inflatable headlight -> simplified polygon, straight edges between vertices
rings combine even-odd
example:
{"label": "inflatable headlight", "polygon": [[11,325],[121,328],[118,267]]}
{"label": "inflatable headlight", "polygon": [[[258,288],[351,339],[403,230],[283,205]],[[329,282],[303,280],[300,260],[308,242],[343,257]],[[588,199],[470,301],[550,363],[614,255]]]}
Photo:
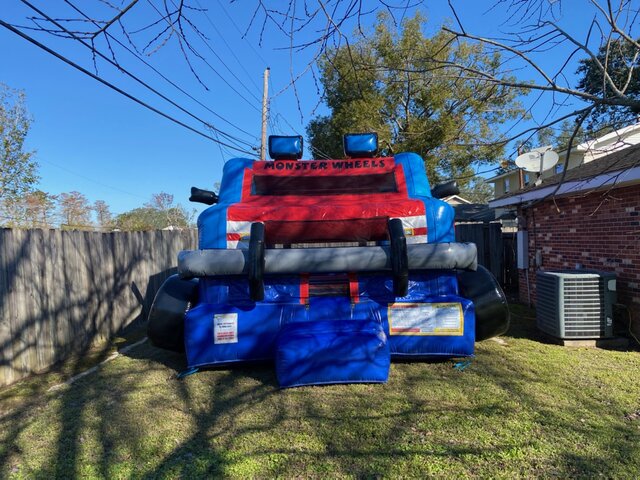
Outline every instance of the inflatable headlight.
{"label": "inflatable headlight", "polygon": [[296,160],[302,158],[303,148],[303,140],[302,136],[281,136],[271,135],[268,140],[269,156],[275,160]]}
{"label": "inflatable headlight", "polygon": [[346,134],[344,137],[344,151],[346,156],[353,158],[369,158],[374,156],[377,154],[378,146],[378,138],[376,133],[361,133],[357,134]]}

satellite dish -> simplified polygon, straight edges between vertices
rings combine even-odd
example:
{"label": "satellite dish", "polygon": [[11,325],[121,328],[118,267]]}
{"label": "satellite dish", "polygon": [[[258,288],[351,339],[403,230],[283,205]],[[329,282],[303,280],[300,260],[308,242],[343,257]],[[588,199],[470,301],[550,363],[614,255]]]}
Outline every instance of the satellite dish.
{"label": "satellite dish", "polygon": [[559,157],[557,153],[550,149],[550,147],[545,147],[547,150],[536,149],[518,156],[515,161],[516,165],[526,171],[540,173],[553,167],[558,161]]}
{"label": "satellite dish", "polygon": [[547,170],[550,169],[556,165],[559,159],[559,156],[555,151],[551,150],[547,150],[543,155],[543,170]]}
{"label": "satellite dish", "polygon": [[532,151],[520,155],[516,158],[515,162],[518,167],[531,172],[535,172],[539,171],[540,167],[540,162],[542,154],[539,152]]}

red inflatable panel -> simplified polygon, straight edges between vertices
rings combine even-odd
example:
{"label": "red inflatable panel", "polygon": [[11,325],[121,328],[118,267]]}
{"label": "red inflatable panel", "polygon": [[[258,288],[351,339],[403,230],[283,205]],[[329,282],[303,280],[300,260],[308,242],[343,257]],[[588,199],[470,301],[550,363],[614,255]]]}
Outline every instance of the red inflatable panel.
{"label": "red inflatable panel", "polygon": [[290,160],[254,162],[253,169],[247,169],[244,176],[241,202],[230,206],[227,213],[227,242],[230,249],[247,239],[251,222],[265,222],[267,244],[283,244],[340,241],[379,241],[387,239],[387,222],[389,218],[401,218],[411,242],[426,242],[427,229],[424,202],[408,198],[404,173],[401,165],[396,165],[392,157],[378,159],[295,161]]}

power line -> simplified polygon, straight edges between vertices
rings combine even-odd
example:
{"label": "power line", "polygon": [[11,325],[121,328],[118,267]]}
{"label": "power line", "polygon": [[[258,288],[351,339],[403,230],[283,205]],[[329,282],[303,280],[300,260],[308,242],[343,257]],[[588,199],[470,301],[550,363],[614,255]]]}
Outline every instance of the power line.
{"label": "power line", "polygon": [[251,144],[219,130],[201,118],[195,115],[178,104],[118,64],[103,54],[95,48],[64,27],[59,23],[34,6],[26,0],[21,0],[23,3],[43,17],[46,20],[58,27],[72,38],[76,40],[97,55],[143,86],[188,115],[198,121],[218,131],[230,140],[235,140],[248,146],[251,147]]}
{"label": "power line", "polygon": [[[291,130],[293,132],[297,134],[297,135],[301,135],[296,128],[292,126],[285,116],[278,112],[273,116],[273,117],[279,131],[282,132],[282,128],[279,125],[278,118],[281,118],[284,122]],[[323,159],[332,160],[332,157],[327,154],[326,153],[310,144],[309,143],[309,148],[312,154]],[[272,98],[270,103],[274,104],[274,100]]]}
{"label": "power line", "polygon": [[317,148],[316,148],[311,145],[309,147],[312,152],[315,152],[316,155],[323,159],[330,160],[332,160],[332,157],[326,154]]}
{"label": "power line", "polygon": [[464,176],[454,177],[450,179],[452,180],[461,180],[471,178],[478,176],[482,174],[489,173],[497,170],[502,167],[498,166],[487,170],[476,172],[475,173]]}
{"label": "power line", "polygon": [[[222,150],[222,146],[218,143],[218,145],[217,145],[220,152],[221,157],[223,160],[224,162],[224,155]],[[215,132],[213,132],[216,136],[219,140],[219,138]]]}
{"label": "power line", "polygon": [[15,28],[2,20],[0,20],[0,25],[9,30],[48,53],[101,83],[142,106],[167,119],[207,139],[221,144],[245,154],[255,156],[255,153],[247,151],[220,141],[211,136],[204,133],[165,113],[135,97],[97,75],[96,75],[77,64]]}
{"label": "power line", "polygon": [[[241,93],[210,64],[203,56],[199,54],[189,45],[188,46],[192,52],[219,77],[222,81],[251,107],[260,112],[260,109],[249,100]],[[157,8],[152,2],[148,2],[163,20],[166,18]],[[197,28],[193,30],[197,32]],[[198,32],[199,36],[201,34]]]}
{"label": "power line", "polygon": [[86,176],[68,168],[47,160],[41,160],[45,163],[49,164],[67,172],[94,183],[113,190],[122,193],[147,200],[147,198],[137,194],[124,190],[120,188],[109,185],[94,179]]}
{"label": "power line", "polygon": [[[145,59],[107,31],[103,33],[114,41],[132,55],[153,71],[168,83],[216,117],[227,124],[241,132],[257,140],[259,139],[253,134],[243,129],[216,112],[174,82],[148,62]],[[101,26],[96,21],[92,19],[82,11],[78,7],[68,0],[64,0],[70,7],[97,26]]]}
{"label": "power line", "polygon": [[[253,98],[260,101],[256,95],[252,92],[249,89],[233,71],[227,65],[211,46],[204,36],[199,31],[194,29],[202,41],[218,60],[230,73],[236,80],[238,84],[244,87]],[[248,99],[234,88],[224,78],[204,57],[200,56],[202,61],[210,68],[231,88],[244,100],[253,107],[254,106],[249,99]]]}
{"label": "power line", "polygon": [[[225,62],[215,51],[206,37],[202,33],[197,30],[191,22],[187,20],[187,21],[192,27],[211,51],[222,64],[237,81],[241,85],[245,88],[248,93],[257,100],[260,101],[259,97],[239,78]],[[222,39],[234,58],[236,59],[241,67],[245,72],[248,78],[253,82],[250,74],[246,70],[233,51],[226,42],[226,41],[213,22],[212,22],[205,9],[201,7],[200,3],[196,0],[196,2],[200,7],[207,20]],[[256,90],[261,91],[256,85]],[[170,1],[175,5],[174,0]]]}
{"label": "power line", "polygon": [[[269,126],[274,133],[276,129],[276,121],[274,113],[276,108],[274,99],[270,98],[267,105],[268,111],[268,118]],[[270,75],[268,81],[269,83],[270,91],[274,92],[273,83]]]}
{"label": "power line", "polygon": [[203,8],[199,0],[195,0],[207,20],[211,26],[219,36],[231,54],[237,62],[240,67],[244,72],[249,80],[255,88],[257,92],[260,92],[261,90],[257,83],[256,83],[251,75],[245,68],[242,61],[238,58],[234,51],[231,47],[226,40],[224,35],[219,31],[215,24],[211,19],[207,12],[207,9]]}
{"label": "power line", "polygon": [[262,61],[264,65],[268,65],[269,62],[266,61],[259,52],[255,49],[251,43],[246,40],[245,35],[228,12],[222,3],[218,0],[218,4],[232,24],[238,32],[243,40],[245,41],[256,55]]}

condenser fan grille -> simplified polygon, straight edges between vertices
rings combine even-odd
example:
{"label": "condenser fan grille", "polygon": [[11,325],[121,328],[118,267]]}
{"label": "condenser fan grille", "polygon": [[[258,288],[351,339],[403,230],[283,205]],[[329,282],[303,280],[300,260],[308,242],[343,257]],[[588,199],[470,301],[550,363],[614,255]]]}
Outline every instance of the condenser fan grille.
{"label": "condenser fan grille", "polygon": [[[611,292],[607,287],[609,279],[613,278],[615,283],[615,275],[605,272],[585,273],[583,270],[574,272],[538,272],[537,279],[538,300],[537,305],[537,324],[542,331],[561,338],[601,338],[612,334],[611,304],[615,302],[612,298]],[[615,287],[613,292],[615,296]]]}

